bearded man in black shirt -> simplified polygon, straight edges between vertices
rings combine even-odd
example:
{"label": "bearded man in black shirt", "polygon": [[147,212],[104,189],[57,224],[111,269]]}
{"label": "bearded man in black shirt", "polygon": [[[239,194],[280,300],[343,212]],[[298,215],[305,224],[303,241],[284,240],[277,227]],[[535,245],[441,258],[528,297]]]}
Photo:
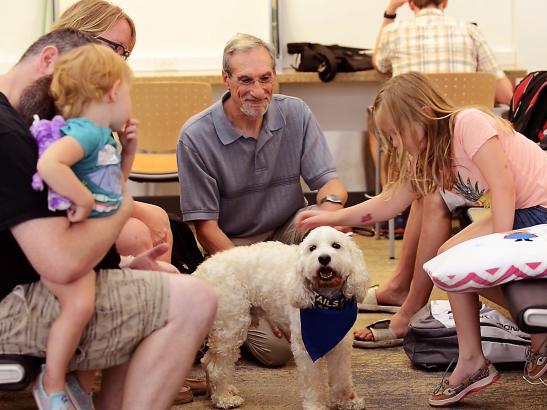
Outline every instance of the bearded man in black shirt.
{"label": "bearded man in black shirt", "polygon": [[[103,384],[97,403],[98,407],[110,409],[132,409],[169,408],[191,366],[196,352],[207,333],[214,317],[216,301],[211,289],[204,282],[186,275],[172,275],[158,271],[166,269],[154,259],[165,251],[161,245],[127,263],[125,269],[120,269],[120,258],[113,245],[132,208],[133,200],[127,192],[118,211],[109,217],[89,219],[72,225],[63,212],[50,212],[47,207],[47,192],[35,192],[30,185],[35,172],[39,149],[28,128],[33,113],[43,118],[50,118],[54,108],[49,97],[49,81],[57,58],[64,52],[95,40],[72,29],[62,29],[46,34],[36,41],[10,71],[0,77],[0,248],[3,253],[0,286],[0,353],[45,356],[48,329],[60,310],[56,299],[39,281],[41,276],[57,283],[70,283],[94,268],[97,273],[96,310],[82,338],[77,355],[70,364],[71,370],[103,369]],[[145,374],[146,388],[142,387]]]}

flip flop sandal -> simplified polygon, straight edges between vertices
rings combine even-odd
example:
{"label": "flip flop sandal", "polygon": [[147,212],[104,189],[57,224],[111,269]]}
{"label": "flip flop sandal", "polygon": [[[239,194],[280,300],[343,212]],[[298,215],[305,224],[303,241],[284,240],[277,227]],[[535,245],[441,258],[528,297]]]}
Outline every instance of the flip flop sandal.
{"label": "flip flop sandal", "polygon": [[365,327],[370,330],[373,336],[373,340],[362,340],[353,338],[353,347],[366,348],[380,348],[395,347],[403,344],[403,338],[398,338],[389,327],[390,323],[390,320],[379,320]]}
{"label": "flip flop sandal", "polygon": [[368,289],[366,296],[362,303],[358,304],[359,311],[378,312],[392,313],[396,313],[400,311],[400,306],[392,305],[379,305],[376,296],[376,292],[380,285],[374,285]]}

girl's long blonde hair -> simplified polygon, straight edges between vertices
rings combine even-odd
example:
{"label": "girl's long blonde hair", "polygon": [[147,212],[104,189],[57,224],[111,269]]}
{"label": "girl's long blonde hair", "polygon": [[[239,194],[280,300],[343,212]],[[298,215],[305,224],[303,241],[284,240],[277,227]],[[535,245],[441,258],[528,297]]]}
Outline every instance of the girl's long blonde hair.
{"label": "girl's long blonde hair", "polygon": [[57,109],[66,119],[81,116],[84,110],[93,102],[100,102],[113,86],[116,81],[130,82],[133,74],[126,62],[110,48],[97,44],[87,44],[67,52],[60,57],[55,66],[50,89]]}
{"label": "girl's long blonde hair", "polygon": [[136,42],[136,29],[133,20],[119,7],[107,1],[101,0],[80,0],[67,8],[57,20],[52,24],[51,31],[62,28],[72,28],[81,31],[94,37],[98,36],[105,32],[120,20],[125,19],[129,24],[131,31],[131,42],[127,45],[128,51],[132,51]]}
{"label": "girl's long blonde hair", "polygon": [[[468,107],[457,107],[448,102],[432,85],[424,75],[414,72],[410,72],[393,77],[387,81],[375,99],[373,107],[373,115],[380,110],[388,115],[392,120],[396,133],[389,138],[381,137],[386,157],[385,165],[388,183],[387,187],[391,184],[401,184],[410,180],[413,189],[421,197],[431,193],[438,189],[451,189],[454,182],[453,153],[453,140],[454,124],[457,113]],[[401,137],[401,133],[411,133],[418,128],[424,129],[424,140],[417,155],[412,157],[405,149]],[[496,116],[484,107],[474,107],[486,113],[501,123],[504,128],[511,127],[509,123]]]}

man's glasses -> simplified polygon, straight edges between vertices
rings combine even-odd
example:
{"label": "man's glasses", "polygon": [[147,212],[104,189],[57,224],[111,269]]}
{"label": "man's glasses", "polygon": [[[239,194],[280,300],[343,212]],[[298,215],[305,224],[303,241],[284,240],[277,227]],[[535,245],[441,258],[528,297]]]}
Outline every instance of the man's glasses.
{"label": "man's glasses", "polygon": [[127,59],[130,55],[130,51],[128,50],[122,45],[118,43],[112,41],[100,36],[97,36],[96,39],[102,42],[109,47],[115,52],[119,55],[125,59]]}
{"label": "man's glasses", "polygon": [[264,75],[256,79],[244,76],[236,78],[235,79],[235,80],[239,86],[244,87],[253,87],[257,82],[261,87],[265,87],[270,85],[273,84],[274,80],[274,76],[269,74],[268,75]]}

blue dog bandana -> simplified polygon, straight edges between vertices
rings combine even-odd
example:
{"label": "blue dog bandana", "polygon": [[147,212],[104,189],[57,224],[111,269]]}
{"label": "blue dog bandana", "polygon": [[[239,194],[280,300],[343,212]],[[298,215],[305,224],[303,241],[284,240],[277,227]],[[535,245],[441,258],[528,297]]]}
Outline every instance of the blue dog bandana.
{"label": "blue dog bandana", "polygon": [[315,297],[315,303],[314,308],[300,309],[301,331],[304,345],[313,362],[315,362],[326,354],[341,341],[352,327],[356,320],[358,311],[356,302],[354,298],[350,299],[345,298],[342,294],[330,298],[314,291]]}

